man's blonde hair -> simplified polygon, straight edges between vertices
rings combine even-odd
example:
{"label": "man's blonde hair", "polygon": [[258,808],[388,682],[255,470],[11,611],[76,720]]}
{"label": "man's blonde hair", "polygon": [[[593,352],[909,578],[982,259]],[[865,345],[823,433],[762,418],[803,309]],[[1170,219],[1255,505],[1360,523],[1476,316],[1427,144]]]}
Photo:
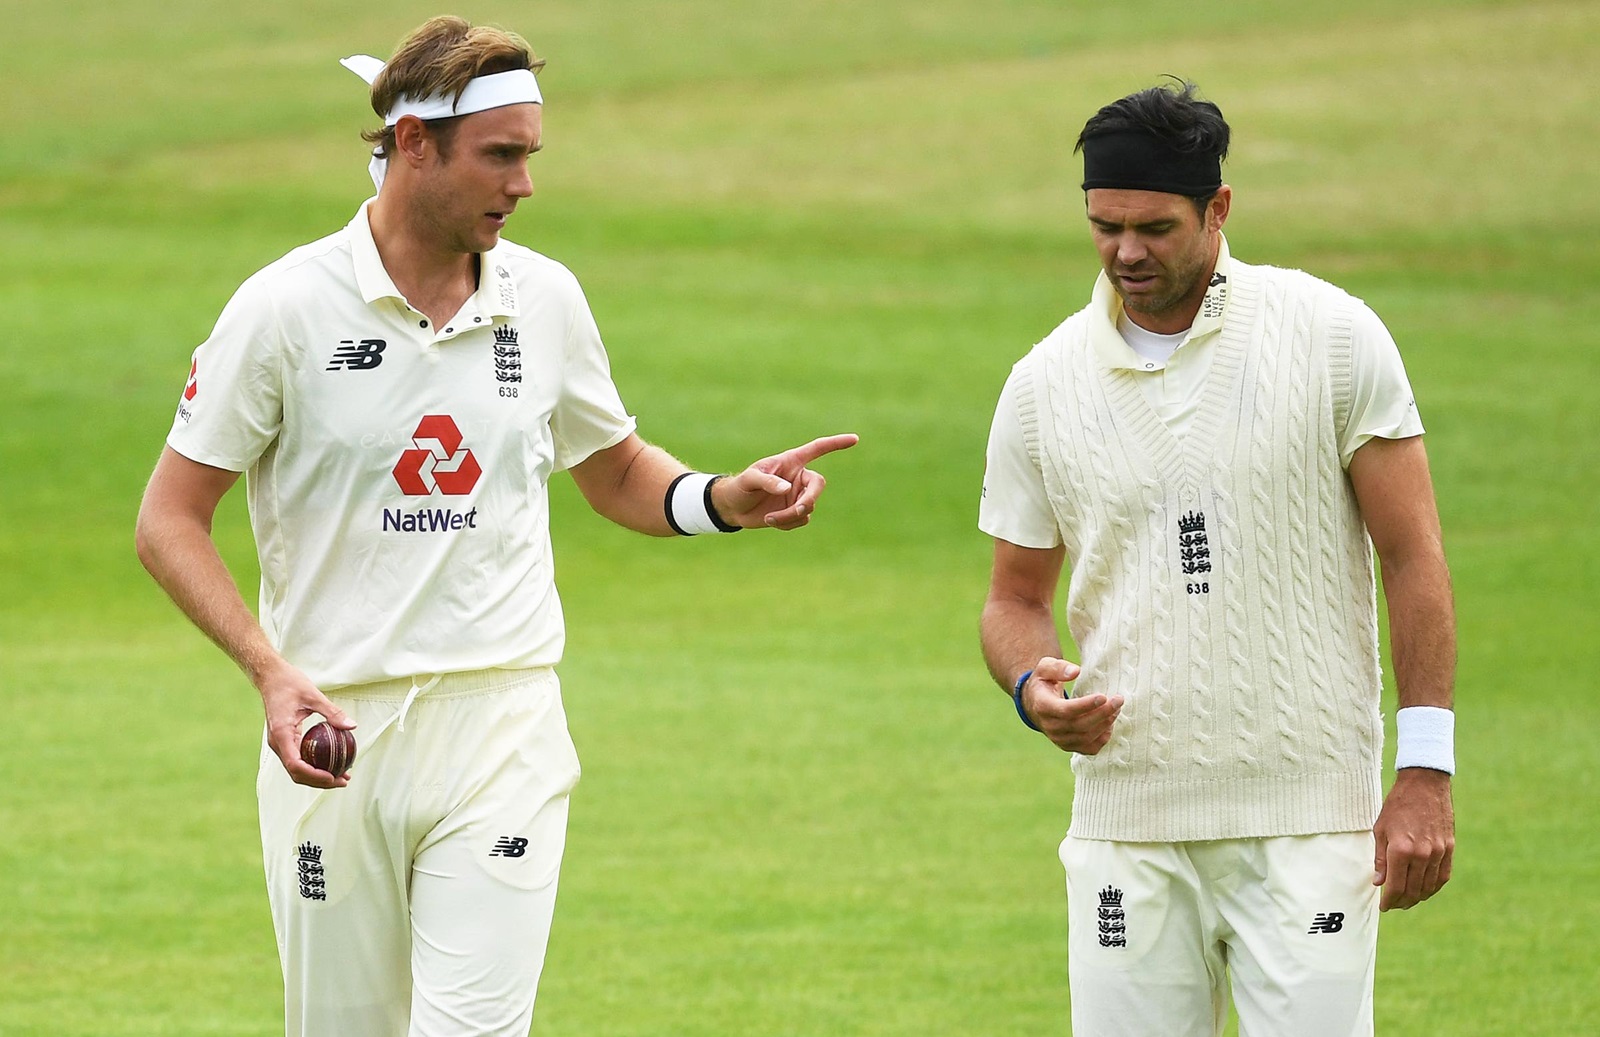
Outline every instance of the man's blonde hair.
{"label": "man's blonde hair", "polygon": [[[546,63],[534,55],[528,43],[517,34],[492,26],[474,26],[463,18],[448,15],[433,17],[411,32],[401,42],[372,85],[371,101],[374,111],[383,118],[403,95],[416,99],[446,95],[458,100],[473,78],[494,73],[525,69],[537,71]],[[363,139],[374,145],[381,155],[388,158],[394,149],[394,128],[388,127],[362,132]],[[447,153],[454,120],[429,120],[429,126],[440,138],[441,151]]]}

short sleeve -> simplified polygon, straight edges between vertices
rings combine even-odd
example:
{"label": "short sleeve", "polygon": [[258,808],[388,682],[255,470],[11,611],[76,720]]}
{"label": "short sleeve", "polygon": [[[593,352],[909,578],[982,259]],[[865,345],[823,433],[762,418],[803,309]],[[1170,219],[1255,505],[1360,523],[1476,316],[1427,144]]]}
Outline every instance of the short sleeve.
{"label": "short sleeve", "polygon": [[596,452],[617,444],[635,430],[636,420],[627,413],[612,379],[609,363],[598,329],[586,300],[574,279],[572,289],[576,297],[566,343],[566,359],[561,394],[552,414],[551,425],[556,451],[555,470],[570,469]]}
{"label": "short sleeve", "polygon": [[1029,378],[1026,360],[1014,367],[1000,394],[989,436],[978,524],[983,532],[1021,547],[1048,549],[1060,545],[1061,537],[1040,470],[1026,443],[1019,411],[1022,397],[1031,398],[1024,390],[1023,380]]}
{"label": "short sleeve", "polygon": [[1351,356],[1351,398],[1348,418],[1339,441],[1341,463],[1347,467],[1356,450],[1372,438],[1401,439],[1423,434],[1424,430],[1409,381],[1396,343],[1381,319],[1366,305],[1358,306],[1352,320]]}
{"label": "short sleeve", "polygon": [[283,377],[282,338],[271,301],[259,280],[251,279],[238,290],[221,313],[210,336],[194,351],[188,376],[167,441],[172,449],[193,461],[234,472],[248,470],[277,438],[282,422]]}

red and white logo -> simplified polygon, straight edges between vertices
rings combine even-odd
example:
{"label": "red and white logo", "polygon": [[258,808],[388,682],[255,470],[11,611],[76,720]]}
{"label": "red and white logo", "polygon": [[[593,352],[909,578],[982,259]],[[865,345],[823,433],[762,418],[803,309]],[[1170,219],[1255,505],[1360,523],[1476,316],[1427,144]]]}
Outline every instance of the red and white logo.
{"label": "red and white logo", "polygon": [[197,374],[197,360],[192,360],[191,365],[191,369],[182,396],[185,401],[192,401],[198,393]]}
{"label": "red and white logo", "polygon": [[445,495],[465,495],[471,492],[483,471],[469,449],[462,447],[462,436],[454,420],[449,415],[427,415],[422,418],[412,437],[417,448],[405,450],[391,473],[404,493],[411,496],[427,496],[436,490]]}

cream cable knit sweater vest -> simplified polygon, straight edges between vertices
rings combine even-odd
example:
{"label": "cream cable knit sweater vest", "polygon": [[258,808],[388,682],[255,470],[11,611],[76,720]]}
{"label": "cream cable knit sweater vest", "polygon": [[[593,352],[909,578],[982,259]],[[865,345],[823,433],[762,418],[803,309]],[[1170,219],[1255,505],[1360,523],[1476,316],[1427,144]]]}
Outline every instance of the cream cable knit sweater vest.
{"label": "cream cable knit sweater vest", "polygon": [[1233,262],[1223,327],[1193,430],[1180,442],[1157,416],[1130,372],[1098,364],[1090,338],[1090,310],[1072,316],[1030,353],[1032,376],[1020,384],[1019,413],[1028,446],[1039,463],[1069,558],[1068,623],[1084,667],[1073,694],[1121,694],[1127,700],[1109,744],[1098,755],[1073,757],[1076,786],[1070,833],[1077,837],[1134,841],[1181,841],[1363,830],[1373,825],[1381,802],[1382,721],[1372,550],[1335,442],[1349,409],[1352,297],[1305,273]]}

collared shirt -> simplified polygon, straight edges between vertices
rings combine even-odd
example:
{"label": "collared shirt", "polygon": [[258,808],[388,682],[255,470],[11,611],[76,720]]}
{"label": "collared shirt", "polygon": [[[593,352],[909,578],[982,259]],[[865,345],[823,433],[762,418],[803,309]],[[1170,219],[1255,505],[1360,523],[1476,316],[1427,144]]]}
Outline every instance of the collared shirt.
{"label": "collared shirt", "polygon": [[1140,373],[1137,383],[1161,418],[1180,436],[1190,427],[1201,400],[1206,378],[1215,352],[1214,346],[1222,327],[1228,293],[1228,277],[1231,261],[1226,239],[1221,241],[1214,273],[1195,319],[1167,360],[1140,355],[1118,329],[1120,323],[1129,322],[1121,299],[1104,271],[1097,276],[1090,304],[1090,338],[1102,363],[1107,369],[1128,369]]}
{"label": "collared shirt", "polygon": [[442,328],[407,304],[384,268],[371,234],[366,202],[344,230],[293,251],[247,280],[224,309],[211,336],[197,349],[167,444],[193,461],[247,474],[250,513],[261,563],[260,619],[273,644],[319,686],[332,687],[421,674],[552,665],[560,658],[565,636],[548,535],[548,477],[624,439],[635,428],[615,389],[597,328],[577,281],[561,264],[504,240],[480,258],[479,287]]}
{"label": "collared shirt", "polygon": [[[1221,241],[1215,271],[1194,321],[1169,359],[1140,355],[1118,330],[1119,321],[1126,320],[1121,299],[1104,271],[1098,275],[1088,307],[1089,340],[1104,368],[1135,371],[1137,383],[1161,419],[1180,438],[1189,430],[1200,405],[1227,310],[1231,257],[1226,238]],[[1022,547],[1053,548],[1062,542],[1039,469],[1026,446],[1016,404],[1016,381],[1028,375],[1019,361],[1003,386],[991,428],[978,525],[986,533]],[[1398,348],[1386,327],[1369,307],[1360,305],[1352,329],[1352,396],[1349,419],[1339,446],[1342,463],[1347,466],[1356,450],[1371,438],[1404,439],[1424,432]]]}

